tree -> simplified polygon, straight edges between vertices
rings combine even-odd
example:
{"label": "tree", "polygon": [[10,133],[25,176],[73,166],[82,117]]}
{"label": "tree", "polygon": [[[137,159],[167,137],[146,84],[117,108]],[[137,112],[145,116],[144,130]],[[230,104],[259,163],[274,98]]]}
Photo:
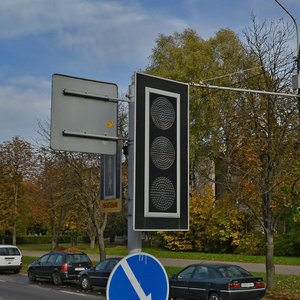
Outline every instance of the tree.
{"label": "tree", "polygon": [[69,153],[65,153],[64,159],[70,171],[70,187],[72,191],[74,199],[78,201],[81,205],[86,210],[89,222],[94,227],[96,234],[100,257],[100,261],[106,258],[104,239],[104,232],[107,222],[107,213],[100,212],[99,197],[100,167],[100,160],[98,156],[93,154]]}
{"label": "tree", "polygon": [[[252,185],[252,195],[260,195],[262,216],[260,223],[264,231],[266,240],[266,260],[267,282],[268,288],[273,288],[275,271],[273,259],[274,253],[274,234],[278,220],[284,209],[291,202],[291,195],[285,195],[283,191],[284,185],[291,181],[295,182],[295,174],[290,174],[290,169],[299,156],[298,141],[294,139],[297,135],[297,103],[295,99],[275,96],[251,96],[241,106],[241,116],[243,120],[239,124],[243,130],[239,140],[240,144],[239,153],[244,152],[239,158],[239,165],[235,164],[236,171],[243,176],[243,180]],[[249,87],[255,86],[261,90],[270,90],[276,92],[289,92],[291,73],[294,68],[293,54],[287,44],[294,35],[289,24],[282,23],[284,21],[258,24],[253,16],[253,25],[245,33],[249,55],[259,64],[261,71],[257,81],[249,80]],[[248,149],[255,164],[251,167],[241,164],[241,160],[246,158],[244,149]],[[240,199],[255,213],[255,206],[247,204],[241,196]]]}
{"label": "tree", "polygon": [[29,179],[35,167],[35,157],[33,147],[27,142],[15,136],[11,141],[7,141],[0,145],[0,164],[3,172],[1,176],[1,193],[2,195],[1,200],[3,207],[11,207],[6,212],[6,216],[2,216],[7,220],[3,222],[5,227],[11,229],[12,233],[12,242],[15,246],[16,244],[17,226],[18,216],[20,212],[18,207],[23,196],[22,191],[23,193],[24,182]]}
{"label": "tree", "polygon": [[37,179],[38,191],[39,191],[38,195],[42,203],[42,207],[46,209],[47,215],[46,219],[49,223],[50,230],[52,235],[52,249],[58,248],[59,238],[63,232],[69,214],[72,208],[72,198],[69,179],[69,171],[64,162],[64,160],[59,152],[52,151],[46,147],[41,147],[39,153],[40,166],[41,170]]}
{"label": "tree", "polygon": [[[191,175],[193,188],[200,190],[203,178],[216,184],[216,196],[220,199],[230,197],[236,200],[241,209],[252,213],[263,230],[266,238],[266,263],[268,288],[272,288],[274,284],[273,244],[276,224],[283,207],[289,207],[291,195],[287,195],[285,187],[290,181],[299,185],[299,171],[295,170],[294,164],[299,155],[296,137],[297,120],[296,99],[279,97],[204,90],[190,88],[190,141]],[[146,69],[149,73],[185,82],[212,82],[217,85],[226,86],[233,86],[279,92],[290,90],[289,80],[294,64],[291,52],[288,47],[288,42],[293,33],[288,25],[281,22],[272,22],[269,26],[265,23],[258,25],[253,18],[253,27],[246,35],[247,46],[243,44],[231,30],[221,30],[212,38],[206,41],[198,37],[194,30],[186,30],[182,34],[176,33],[171,36],[159,36],[151,57],[151,65]],[[293,174],[288,172],[293,169]]]}
{"label": "tree", "polygon": [[186,251],[190,250],[208,252],[218,252],[233,253],[239,244],[241,238],[245,230],[244,223],[248,213],[240,211],[239,206],[231,199],[227,197],[221,201],[216,200],[212,189],[210,186],[206,185],[204,189],[206,193],[192,192],[190,199],[190,230],[187,232],[160,232],[168,249]]}

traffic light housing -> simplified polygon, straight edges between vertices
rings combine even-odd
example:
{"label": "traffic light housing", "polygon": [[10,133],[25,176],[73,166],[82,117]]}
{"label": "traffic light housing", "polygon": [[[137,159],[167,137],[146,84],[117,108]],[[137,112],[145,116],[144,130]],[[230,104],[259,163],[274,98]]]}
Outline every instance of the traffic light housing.
{"label": "traffic light housing", "polygon": [[189,172],[188,161],[188,127],[189,90],[187,84],[139,73],[136,73],[135,83],[136,87],[135,98],[135,118],[134,153],[135,157],[134,194],[134,230],[188,230],[189,224],[188,207],[189,189],[188,176]]}

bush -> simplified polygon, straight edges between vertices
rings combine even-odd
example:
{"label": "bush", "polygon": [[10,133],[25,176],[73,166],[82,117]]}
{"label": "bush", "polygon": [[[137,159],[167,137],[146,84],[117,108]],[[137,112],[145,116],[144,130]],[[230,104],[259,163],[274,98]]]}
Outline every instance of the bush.
{"label": "bush", "polygon": [[300,246],[300,235],[294,232],[290,232],[292,233],[284,234],[280,235],[275,238],[274,252],[275,256],[294,256],[299,257],[300,255],[300,250],[299,252]]}
{"label": "bush", "polygon": [[164,247],[169,250],[182,251],[188,251],[192,250],[193,247],[191,243],[186,237],[186,233],[184,232],[179,231],[177,232],[160,232],[161,236],[163,237],[164,243]]}
{"label": "bush", "polygon": [[264,235],[258,232],[252,232],[245,234],[240,240],[239,244],[235,250],[236,255],[237,254],[252,255],[264,255]]}
{"label": "bush", "polygon": [[[17,244],[51,244],[52,236],[50,235],[42,235],[40,236],[18,236],[17,239]],[[60,237],[59,238],[59,243],[71,243],[72,239],[72,237],[68,235],[64,235]]]}
{"label": "bush", "polygon": [[51,243],[51,236],[47,236],[49,235],[45,236],[18,236],[17,239],[17,244],[47,244]]}

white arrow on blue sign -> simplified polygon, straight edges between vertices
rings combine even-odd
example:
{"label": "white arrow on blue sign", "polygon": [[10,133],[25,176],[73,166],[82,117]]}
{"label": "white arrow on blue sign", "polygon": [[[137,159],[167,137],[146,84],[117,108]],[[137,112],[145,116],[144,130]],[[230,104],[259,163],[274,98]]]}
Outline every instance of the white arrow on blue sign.
{"label": "white arrow on blue sign", "polygon": [[167,274],[161,263],[153,256],[143,252],[132,254],[122,259],[116,266],[112,272],[108,281],[106,296],[107,300],[167,300],[169,292],[169,283]]}

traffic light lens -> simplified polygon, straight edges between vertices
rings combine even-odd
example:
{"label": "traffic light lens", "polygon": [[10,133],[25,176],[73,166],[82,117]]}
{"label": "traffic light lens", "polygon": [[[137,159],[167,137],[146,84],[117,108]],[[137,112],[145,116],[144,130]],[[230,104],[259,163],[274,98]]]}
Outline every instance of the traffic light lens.
{"label": "traffic light lens", "polygon": [[150,198],[153,205],[158,211],[166,211],[174,204],[175,200],[175,189],[173,184],[168,178],[164,177],[157,177],[153,182],[151,186],[150,193]]}
{"label": "traffic light lens", "polygon": [[160,129],[165,130],[169,129],[174,123],[175,121],[175,112],[174,108],[172,104],[166,97],[160,96],[153,101],[153,102],[151,106],[151,116],[152,120],[156,126]]}
{"label": "traffic light lens", "polygon": [[174,147],[172,143],[168,138],[162,136],[158,136],[160,137],[155,138],[151,146],[151,151],[150,149],[151,157],[152,161],[156,167],[157,168],[162,170],[166,170],[170,168],[173,164],[175,160],[175,151]]}

